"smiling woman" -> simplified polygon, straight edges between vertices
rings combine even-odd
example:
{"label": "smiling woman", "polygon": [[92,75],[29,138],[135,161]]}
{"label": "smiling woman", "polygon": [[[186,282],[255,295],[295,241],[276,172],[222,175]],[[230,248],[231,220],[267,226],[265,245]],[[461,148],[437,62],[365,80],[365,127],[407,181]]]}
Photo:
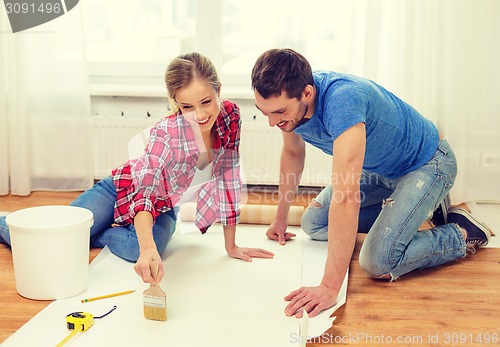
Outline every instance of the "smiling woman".
{"label": "smiling woman", "polygon": [[201,169],[206,167],[212,160],[212,149],[214,146],[214,125],[221,110],[219,98],[221,85],[214,67],[211,62],[200,54],[192,53],[181,57],[175,60],[170,64],[166,74],[166,83],[169,95],[169,99],[173,110],[179,111],[192,127],[195,134],[195,140],[197,145],[200,149],[200,157],[197,164],[197,168]]}

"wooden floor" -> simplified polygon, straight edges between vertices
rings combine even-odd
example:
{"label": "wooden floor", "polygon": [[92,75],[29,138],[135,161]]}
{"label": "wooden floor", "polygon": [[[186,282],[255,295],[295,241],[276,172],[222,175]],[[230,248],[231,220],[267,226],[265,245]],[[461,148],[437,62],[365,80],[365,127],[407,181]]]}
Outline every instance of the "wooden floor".
{"label": "wooden floor", "polygon": [[339,344],[362,346],[382,346],[391,345],[416,346],[500,346],[500,249],[480,249],[476,254],[437,268],[412,272],[392,282],[369,279],[359,267],[358,259],[359,251],[364,236],[359,235],[350,269],[347,302],[341,315],[324,337],[334,342],[344,339],[347,343]]}
{"label": "wooden floor", "polygon": [[[0,343],[12,334],[35,315],[49,304],[51,301],[38,301],[26,299],[20,296],[16,291],[15,280],[12,258],[10,248],[0,243],[0,304],[1,308],[0,321]],[[67,205],[81,193],[75,192],[56,193],[36,192],[27,197],[11,196],[0,196],[0,211],[6,211],[13,212],[25,208],[46,205]],[[98,248],[91,251],[91,260],[98,254]]]}
{"label": "wooden floor", "polygon": [[[326,333],[310,342],[307,346],[331,345],[380,346],[394,345],[405,346],[500,346],[500,249],[481,249],[476,254],[435,269],[413,272],[393,282],[379,281],[368,278],[359,267],[358,260],[359,250],[365,236],[360,234],[357,239],[356,247],[350,269],[347,303],[337,312],[338,318]],[[13,333],[32,317],[47,306],[50,302],[29,300],[19,296],[16,291],[11,252],[9,248],[0,244],[0,343]],[[32,206],[61,204],[66,205],[76,197],[79,193],[49,193],[37,192],[28,197],[0,196],[0,211],[13,211]],[[91,249],[90,261],[98,254],[99,249]],[[261,196],[258,201],[269,203],[271,197]],[[302,205],[307,204],[307,198],[293,204]]]}

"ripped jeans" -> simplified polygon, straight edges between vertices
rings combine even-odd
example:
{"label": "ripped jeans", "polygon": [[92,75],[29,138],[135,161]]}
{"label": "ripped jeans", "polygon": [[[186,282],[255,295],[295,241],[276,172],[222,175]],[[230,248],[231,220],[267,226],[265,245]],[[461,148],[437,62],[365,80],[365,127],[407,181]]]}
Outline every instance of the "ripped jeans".
{"label": "ripped jeans", "polygon": [[[427,164],[414,171],[396,179],[389,179],[373,173],[363,171],[360,183],[361,197],[358,231],[368,234],[362,246],[359,257],[360,265],[370,276],[377,277],[389,274],[393,280],[413,270],[434,267],[464,257],[466,253],[465,240],[456,224],[445,224],[426,230],[418,231],[419,227],[431,217],[433,213],[446,196],[453,185],[457,172],[456,158],[451,148],[446,140],[441,140],[433,157]],[[324,241],[328,239],[328,216],[333,187],[329,185],[314,199],[316,203],[311,203],[302,217],[302,228],[312,239]]]}

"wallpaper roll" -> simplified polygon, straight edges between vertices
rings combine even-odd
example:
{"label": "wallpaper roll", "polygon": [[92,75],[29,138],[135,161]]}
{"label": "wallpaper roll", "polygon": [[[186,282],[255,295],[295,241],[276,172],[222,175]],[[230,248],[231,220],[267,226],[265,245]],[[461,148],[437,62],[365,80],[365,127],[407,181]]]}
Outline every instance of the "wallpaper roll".
{"label": "wallpaper roll", "polygon": [[[248,204],[241,207],[240,223],[245,224],[270,224],[273,220],[277,210],[277,205],[266,205]],[[183,221],[191,222],[195,220],[196,207],[196,203],[187,203],[180,208],[180,219]],[[293,226],[300,226],[301,217],[304,211],[304,206],[291,206],[289,211],[288,220],[288,225]]]}

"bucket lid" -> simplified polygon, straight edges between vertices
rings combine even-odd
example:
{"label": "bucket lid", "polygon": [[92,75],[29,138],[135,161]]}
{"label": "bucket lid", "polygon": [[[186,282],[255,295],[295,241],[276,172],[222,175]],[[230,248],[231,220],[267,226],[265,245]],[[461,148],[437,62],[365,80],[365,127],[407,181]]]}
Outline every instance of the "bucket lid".
{"label": "bucket lid", "polygon": [[43,206],[27,208],[13,212],[6,217],[6,222],[10,227],[28,229],[44,229],[75,226],[93,220],[93,215],[91,211],[81,207],[52,205],[54,206]]}

